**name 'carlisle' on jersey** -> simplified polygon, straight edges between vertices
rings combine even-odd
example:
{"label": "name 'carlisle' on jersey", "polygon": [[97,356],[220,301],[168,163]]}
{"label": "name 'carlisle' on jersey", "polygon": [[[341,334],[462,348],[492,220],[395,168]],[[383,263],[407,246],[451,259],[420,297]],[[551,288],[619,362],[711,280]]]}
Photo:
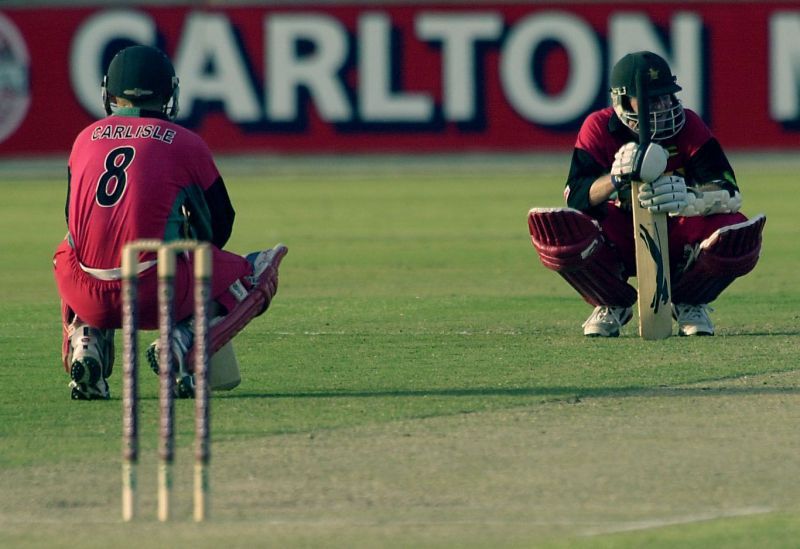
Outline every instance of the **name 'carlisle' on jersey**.
{"label": "name 'carlisle' on jersey", "polygon": [[158,140],[168,144],[172,143],[177,132],[173,129],[154,124],[130,125],[107,124],[94,128],[91,135],[91,140],[108,139],[131,139],[148,138]]}

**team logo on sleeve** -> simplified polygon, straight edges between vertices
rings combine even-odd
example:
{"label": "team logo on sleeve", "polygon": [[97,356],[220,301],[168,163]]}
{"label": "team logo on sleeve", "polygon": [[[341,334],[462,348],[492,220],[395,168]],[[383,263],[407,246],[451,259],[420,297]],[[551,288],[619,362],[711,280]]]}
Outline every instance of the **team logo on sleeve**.
{"label": "team logo on sleeve", "polygon": [[29,74],[30,57],[23,37],[12,21],[0,12],[0,143],[8,137],[17,129],[24,119],[28,111],[30,103]]}

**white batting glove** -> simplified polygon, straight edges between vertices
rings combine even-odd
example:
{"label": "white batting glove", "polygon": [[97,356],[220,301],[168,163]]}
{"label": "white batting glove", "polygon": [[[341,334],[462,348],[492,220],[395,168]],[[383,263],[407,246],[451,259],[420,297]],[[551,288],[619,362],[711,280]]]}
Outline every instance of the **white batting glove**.
{"label": "white batting glove", "polygon": [[660,177],[654,181],[647,183],[643,183],[639,188],[638,199],[642,207],[646,208],[652,212],[660,212],[673,213],[681,211],[687,204],[687,188],[683,178],[676,175],[664,176]]}
{"label": "white batting glove", "polygon": [[[640,179],[644,182],[652,182],[662,175],[667,166],[668,154],[664,148],[655,143],[651,143],[646,150],[642,162],[640,170]],[[616,152],[614,161],[611,171],[612,181],[629,182],[636,167],[634,163],[640,145],[633,142],[629,142],[624,145]]]}

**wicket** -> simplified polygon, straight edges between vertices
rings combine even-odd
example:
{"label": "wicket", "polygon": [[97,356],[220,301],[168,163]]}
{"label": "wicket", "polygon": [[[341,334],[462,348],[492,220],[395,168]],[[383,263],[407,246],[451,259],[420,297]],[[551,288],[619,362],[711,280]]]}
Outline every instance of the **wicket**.
{"label": "wicket", "polygon": [[137,467],[139,455],[138,410],[138,296],[139,252],[157,252],[159,338],[159,406],[160,410],[158,488],[158,519],[163,522],[170,519],[170,500],[172,489],[172,468],[174,460],[174,376],[172,372],[172,358],[174,281],[176,270],[176,253],[192,252],[194,256],[194,275],[195,417],[194,519],[198,523],[208,517],[209,501],[210,421],[208,375],[209,354],[208,349],[209,314],[212,268],[212,252],[208,243],[191,240],[178,240],[167,242],[156,240],[139,240],[126,244],[123,249],[121,262],[123,313],[122,317],[123,349],[122,519],[130,522],[137,513]]}

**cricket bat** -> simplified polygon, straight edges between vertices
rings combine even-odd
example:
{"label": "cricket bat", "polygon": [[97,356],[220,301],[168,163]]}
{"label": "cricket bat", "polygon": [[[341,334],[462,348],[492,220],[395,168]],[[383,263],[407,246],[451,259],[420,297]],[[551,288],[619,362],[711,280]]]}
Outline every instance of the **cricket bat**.
{"label": "cricket bat", "polygon": [[[672,333],[672,317],[667,220],[667,213],[654,213],[641,206],[638,199],[639,188],[638,173],[641,162],[638,158],[631,188],[631,203],[633,218],[638,295],[639,335],[646,340],[656,340],[668,338]],[[651,125],[649,99],[647,95],[647,82],[645,76],[640,71],[637,75],[637,86],[639,150],[640,159],[651,142]]]}
{"label": "cricket bat", "polygon": [[232,342],[228,342],[213,355],[210,359],[210,369],[209,384],[212,391],[219,390],[230,390],[240,385],[241,379],[238,361],[235,355]]}

